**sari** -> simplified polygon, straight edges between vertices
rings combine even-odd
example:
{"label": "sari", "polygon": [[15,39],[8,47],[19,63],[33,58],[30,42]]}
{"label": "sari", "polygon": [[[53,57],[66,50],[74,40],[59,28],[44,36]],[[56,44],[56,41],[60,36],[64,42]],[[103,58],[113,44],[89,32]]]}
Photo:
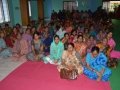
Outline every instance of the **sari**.
{"label": "sari", "polygon": [[[103,69],[105,70],[102,76],[101,80],[104,81],[108,81],[110,76],[111,76],[112,72],[111,71],[107,66],[107,58],[103,53],[99,53],[97,57],[94,57],[90,54],[92,53],[88,53],[86,57],[86,61],[88,65],[89,64],[91,68],[99,72],[100,71]],[[97,73],[92,70],[91,70],[86,67],[84,67],[84,74],[91,79],[96,80],[98,77]]]}
{"label": "sari", "polygon": [[64,68],[68,70],[69,70],[69,66],[70,67],[73,69],[77,69],[79,75],[82,74],[83,70],[83,68],[81,64],[80,65],[80,61],[78,57],[76,56],[78,56],[76,51],[73,51],[71,55],[66,49],[63,53],[62,58],[62,62],[58,67],[58,69],[59,71]]}
{"label": "sari", "polygon": [[43,58],[43,59],[45,63],[56,64],[54,62],[57,61],[58,63],[57,64],[60,64],[61,62],[62,54],[64,50],[64,46],[62,42],[60,40],[58,44],[57,44],[53,41],[50,46],[50,55],[47,56]]}
{"label": "sari", "polygon": [[87,45],[83,42],[79,43],[77,42],[73,45],[75,45],[75,50],[79,53],[81,60],[82,65],[85,65],[86,64],[85,59],[85,58],[87,51]]}
{"label": "sari", "polygon": [[27,41],[23,39],[19,40],[17,39],[14,44],[13,51],[14,54],[17,55],[26,55],[28,52],[28,45]]}
{"label": "sari", "polygon": [[118,51],[114,50],[114,49],[116,45],[116,44],[113,38],[109,39],[111,40],[108,40],[108,45],[109,45],[111,49],[110,53],[110,57],[113,58],[120,59],[120,51]]}
{"label": "sari", "polygon": [[92,47],[96,45],[96,40],[88,40],[87,43],[88,48],[87,46],[87,52],[90,52]]}
{"label": "sari", "polygon": [[34,50],[29,53],[26,55],[27,59],[32,61],[37,60],[41,60],[43,58],[44,54],[44,53],[41,49],[41,48],[43,44],[41,40],[40,38],[39,42],[34,42],[34,41],[33,39],[31,43],[34,49]]}
{"label": "sari", "polygon": [[26,40],[28,44],[28,52],[31,52],[31,46],[32,36],[30,34],[26,34],[26,33],[22,35],[22,39]]}
{"label": "sari", "polygon": [[5,42],[3,38],[0,38],[0,57],[5,58],[12,56],[12,52],[10,48],[7,47]]}
{"label": "sari", "polygon": [[48,37],[43,40],[43,42],[45,49],[44,48],[45,53],[49,53],[50,51],[50,46],[53,40],[49,35]]}

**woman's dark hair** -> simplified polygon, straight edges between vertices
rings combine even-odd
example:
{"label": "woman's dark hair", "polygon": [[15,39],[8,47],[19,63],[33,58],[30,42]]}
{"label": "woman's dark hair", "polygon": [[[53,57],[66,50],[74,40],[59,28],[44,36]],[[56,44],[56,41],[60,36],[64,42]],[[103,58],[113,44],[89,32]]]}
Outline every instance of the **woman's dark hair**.
{"label": "woman's dark hair", "polygon": [[17,29],[17,27],[15,26],[13,26],[13,29]]}
{"label": "woman's dark hair", "polygon": [[65,32],[64,37],[67,35],[68,35],[70,34],[66,33]]}
{"label": "woman's dark hair", "polygon": [[60,26],[58,25],[56,25],[56,29],[59,30],[60,28]]}
{"label": "woman's dark hair", "polygon": [[20,27],[21,25],[18,23],[15,25]]}
{"label": "woman's dark hair", "polygon": [[25,32],[30,31],[30,28],[26,28]]}
{"label": "woman's dark hair", "polygon": [[97,51],[98,54],[99,52],[99,47],[95,46],[93,46],[91,50],[91,52]]}
{"label": "woman's dark hair", "polygon": [[39,36],[40,34],[38,32],[34,32],[33,36],[33,40],[35,35],[35,34]]}
{"label": "woman's dark hair", "polygon": [[75,31],[76,34],[78,32],[76,30],[72,30],[71,33],[72,35]]}
{"label": "woman's dark hair", "polygon": [[83,40],[83,35],[78,35],[77,39],[80,37],[82,37]]}
{"label": "woman's dark hair", "polygon": [[96,38],[92,35],[90,35],[89,38],[93,37],[94,40]]}
{"label": "woman's dark hair", "polygon": [[60,36],[56,35],[54,37],[54,41],[56,37],[59,39],[59,37]]}
{"label": "woman's dark hair", "polygon": [[67,45],[67,49],[70,44],[74,49],[74,44],[72,43],[68,43]]}
{"label": "woman's dark hair", "polygon": [[9,27],[9,24],[7,23],[5,23],[5,27]]}

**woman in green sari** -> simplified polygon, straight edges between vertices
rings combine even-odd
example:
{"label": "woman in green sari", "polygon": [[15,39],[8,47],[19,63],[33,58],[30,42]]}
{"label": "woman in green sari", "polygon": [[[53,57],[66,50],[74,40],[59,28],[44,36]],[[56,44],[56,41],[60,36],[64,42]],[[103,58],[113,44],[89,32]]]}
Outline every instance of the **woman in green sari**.
{"label": "woman in green sari", "polygon": [[62,42],[60,40],[58,35],[56,35],[55,34],[54,39],[50,46],[50,55],[47,56],[43,58],[43,59],[45,63],[56,64],[60,64],[61,62],[61,60],[62,54],[64,50],[64,46]]}

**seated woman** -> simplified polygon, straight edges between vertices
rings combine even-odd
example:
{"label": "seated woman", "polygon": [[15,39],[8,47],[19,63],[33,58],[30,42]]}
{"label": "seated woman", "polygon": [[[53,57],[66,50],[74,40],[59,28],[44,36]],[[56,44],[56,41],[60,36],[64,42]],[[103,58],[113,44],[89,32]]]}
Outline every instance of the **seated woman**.
{"label": "seated woman", "polygon": [[10,48],[7,47],[4,39],[4,33],[2,31],[0,34],[0,57],[5,58],[12,56],[12,50],[11,52]]}
{"label": "seated woman", "polygon": [[72,29],[73,29],[72,22],[69,20],[68,19],[65,23],[65,30],[67,33],[71,33]]}
{"label": "seated woman", "polygon": [[90,52],[92,47],[96,45],[96,38],[95,40],[94,36],[89,36],[89,39],[87,41],[87,52]]}
{"label": "seated woman", "polygon": [[61,40],[64,36],[64,35],[66,32],[63,27],[61,24],[57,32],[56,31],[56,36],[57,34],[60,38]]}
{"label": "seated woman", "polygon": [[50,49],[50,55],[43,58],[44,62],[47,63],[49,62],[51,64],[60,64],[61,63],[61,59],[64,48],[64,46],[62,42],[60,40],[59,36],[57,35],[54,36],[54,40],[51,44]]}
{"label": "seated woman", "polygon": [[48,35],[50,34],[46,32],[44,38],[43,42],[44,46],[45,55],[46,53],[47,55],[50,51],[50,46],[53,40],[53,38]]}
{"label": "seated woman", "polygon": [[75,41],[76,43],[77,37],[77,31],[75,30],[74,29],[71,33],[70,38],[70,42],[74,43]]}
{"label": "seated woman", "polygon": [[107,61],[107,58],[104,54],[99,52],[99,48],[96,46],[95,46],[91,49],[91,53],[88,53],[86,57],[87,67],[84,67],[84,74],[88,77],[95,80],[100,81],[100,80],[104,81],[108,81],[111,74],[112,73],[110,69],[108,68],[107,67],[107,63],[106,65]]}
{"label": "seated woman", "polygon": [[40,37],[38,32],[35,32],[33,36],[33,39],[31,45],[32,43],[32,51],[31,52],[26,55],[28,56],[26,56],[28,60],[34,61],[38,61],[42,59],[44,55],[43,46],[41,39],[38,37]]}
{"label": "seated woman", "polygon": [[28,42],[28,52],[31,52],[31,45],[32,37],[30,31],[30,29],[28,27],[25,32],[22,36],[22,38]]}
{"label": "seated woman", "polygon": [[80,61],[79,58],[77,54],[79,54],[75,51],[74,46],[74,44],[72,43],[68,43],[68,47],[67,50],[64,51],[62,55],[62,62],[58,67],[59,72],[62,70],[60,69],[64,69],[63,68],[67,70],[69,70],[76,69],[78,74],[80,74],[78,75],[82,74],[83,70],[83,68],[81,64],[80,65]]}
{"label": "seated woman", "polygon": [[12,35],[11,33],[13,43],[15,43],[15,41],[17,38],[17,36],[19,32],[16,27],[13,27]]}
{"label": "seated woman", "polygon": [[11,35],[12,32],[12,28],[8,25],[10,24],[6,23],[4,29],[6,33],[6,37],[7,35]]}
{"label": "seated woman", "polygon": [[66,50],[67,49],[67,45],[69,42],[69,34],[67,33],[65,33],[63,39],[62,38],[62,42],[64,45],[64,49]]}
{"label": "seated woman", "polygon": [[108,44],[108,42],[107,38],[103,38],[102,41],[95,45],[99,47],[100,51],[100,52],[104,53],[108,58],[108,55],[110,47]]}
{"label": "seated woman", "polygon": [[13,51],[13,56],[20,58],[22,56],[26,55],[28,52],[28,44],[26,40],[22,39],[22,35],[19,33],[18,32],[17,38],[14,44]]}
{"label": "seated woman", "polygon": [[112,58],[120,59],[120,51],[116,51],[115,48],[116,44],[112,36],[113,33],[111,32],[112,31],[108,32],[107,36],[108,42],[109,47],[110,45],[109,53],[110,51],[109,55],[111,59]]}
{"label": "seated woman", "polygon": [[33,27],[31,29],[31,33],[32,37],[33,35],[36,31],[36,29],[37,28]]}
{"label": "seated woman", "polygon": [[102,41],[105,37],[105,32],[104,34],[102,30],[101,29],[97,35],[97,40],[98,42]]}
{"label": "seated woman", "polygon": [[11,35],[7,35],[5,38],[6,45],[11,48],[13,48],[14,44],[13,39]]}
{"label": "seated woman", "polygon": [[82,35],[79,35],[77,38],[77,42],[73,45],[75,45],[75,49],[80,55],[81,60],[82,58],[82,64],[85,64],[85,56],[87,52],[87,46],[84,42],[83,40],[84,40]]}
{"label": "seated woman", "polygon": [[84,41],[85,42],[87,42],[89,38],[89,29],[87,28],[85,28],[83,33]]}

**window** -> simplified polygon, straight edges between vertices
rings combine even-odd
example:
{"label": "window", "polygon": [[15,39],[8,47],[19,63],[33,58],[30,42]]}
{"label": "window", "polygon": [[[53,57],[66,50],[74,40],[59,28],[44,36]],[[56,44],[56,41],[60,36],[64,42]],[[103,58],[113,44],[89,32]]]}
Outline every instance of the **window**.
{"label": "window", "polygon": [[103,2],[103,9],[105,9],[105,10],[110,12],[114,12],[115,9],[120,5],[120,1],[107,1]]}
{"label": "window", "polygon": [[72,11],[73,10],[77,10],[78,6],[78,1],[65,1],[63,2],[64,6],[64,8],[63,6],[64,10],[68,10]]}
{"label": "window", "polygon": [[9,12],[8,8],[8,4],[7,0],[0,0],[0,23],[7,22],[11,21],[10,20]]}
{"label": "window", "polygon": [[29,17],[31,17],[31,1],[28,1],[28,5],[29,13]]}

